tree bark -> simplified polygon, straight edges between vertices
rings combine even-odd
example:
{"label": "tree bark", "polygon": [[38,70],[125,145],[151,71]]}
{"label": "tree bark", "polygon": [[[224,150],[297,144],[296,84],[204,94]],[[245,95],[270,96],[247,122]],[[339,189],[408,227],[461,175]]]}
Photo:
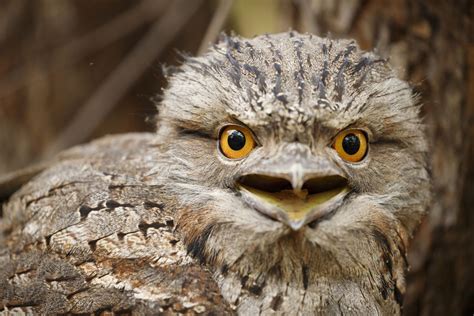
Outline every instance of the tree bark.
{"label": "tree bark", "polygon": [[[333,37],[353,37],[366,49],[377,48],[382,55],[389,58],[402,77],[412,83],[416,91],[420,93],[432,154],[433,200],[429,215],[424,220],[413,242],[409,255],[411,269],[408,276],[408,289],[404,304],[404,314],[409,315],[472,315],[474,311],[474,217],[472,207],[474,203],[474,156],[474,103],[474,50],[472,20],[473,4],[468,0],[453,1],[405,0],[383,1],[372,0],[360,1],[345,1],[301,0],[297,8],[300,13],[299,20],[302,29],[315,32],[322,36],[330,32]],[[309,6],[314,15],[301,12]]]}

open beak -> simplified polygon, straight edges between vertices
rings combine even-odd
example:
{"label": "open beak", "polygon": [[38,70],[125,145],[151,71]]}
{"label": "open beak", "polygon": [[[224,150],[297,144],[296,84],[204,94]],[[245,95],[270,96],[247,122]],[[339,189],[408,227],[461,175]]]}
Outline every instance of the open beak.
{"label": "open beak", "polygon": [[298,230],[309,223],[316,220],[329,213],[337,207],[338,207],[344,197],[349,191],[347,179],[333,170],[323,170],[306,172],[301,165],[294,164],[289,167],[287,172],[278,173],[272,172],[272,174],[264,173],[254,173],[243,176],[238,181],[238,187],[245,202],[258,211],[289,226],[294,230]]}

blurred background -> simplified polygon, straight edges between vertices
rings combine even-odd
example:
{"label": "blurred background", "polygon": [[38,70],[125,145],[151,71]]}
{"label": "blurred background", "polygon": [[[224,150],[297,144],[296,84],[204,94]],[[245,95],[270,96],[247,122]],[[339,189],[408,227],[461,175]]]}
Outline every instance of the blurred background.
{"label": "blurred background", "polygon": [[474,144],[472,140],[474,135],[474,31],[472,21],[474,5],[472,0],[175,0],[90,0],[0,0],[0,175],[48,158],[63,149],[107,134],[155,130],[151,119],[156,113],[155,102],[165,85],[162,65],[179,65],[183,54],[202,54],[222,31],[249,37],[259,34],[294,30],[339,38],[355,38],[363,49],[374,49],[383,56],[389,58],[401,77],[411,82],[425,105],[423,111],[431,143],[434,199],[430,214],[423,222],[409,253],[410,269],[404,311],[405,315],[474,315]]}

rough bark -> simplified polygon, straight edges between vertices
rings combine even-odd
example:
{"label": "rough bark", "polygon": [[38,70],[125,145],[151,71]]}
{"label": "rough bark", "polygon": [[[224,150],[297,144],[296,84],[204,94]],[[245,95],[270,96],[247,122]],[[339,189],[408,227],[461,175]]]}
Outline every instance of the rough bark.
{"label": "rough bark", "polygon": [[365,1],[300,1],[300,8],[311,7],[313,15],[301,14],[302,27],[320,34],[332,33],[334,37],[354,37],[363,48],[377,47],[401,72],[402,77],[411,82],[420,93],[431,143],[433,187],[433,201],[429,216],[424,221],[412,245],[409,259],[411,267],[404,311],[406,315],[472,315],[474,311],[474,236],[472,230],[474,219],[472,207],[474,200],[474,144],[472,140],[474,136],[473,120],[474,116],[474,48],[472,34],[472,1],[431,1],[427,0]]}

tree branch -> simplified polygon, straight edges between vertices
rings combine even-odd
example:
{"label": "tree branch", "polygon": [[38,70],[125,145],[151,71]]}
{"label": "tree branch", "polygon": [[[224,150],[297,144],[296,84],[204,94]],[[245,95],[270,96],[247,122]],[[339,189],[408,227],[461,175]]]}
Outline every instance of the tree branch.
{"label": "tree branch", "polygon": [[43,156],[46,158],[69,146],[79,143],[85,140],[109,113],[126,92],[148,67],[159,54],[171,41],[175,36],[184,26],[189,19],[197,10],[202,0],[187,1],[185,0],[174,1],[163,17],[154,23],[149,31],[117,68],[111,73],[105,81],[79,111],[73,120],[62,132],[59,136],[46,150]]}

